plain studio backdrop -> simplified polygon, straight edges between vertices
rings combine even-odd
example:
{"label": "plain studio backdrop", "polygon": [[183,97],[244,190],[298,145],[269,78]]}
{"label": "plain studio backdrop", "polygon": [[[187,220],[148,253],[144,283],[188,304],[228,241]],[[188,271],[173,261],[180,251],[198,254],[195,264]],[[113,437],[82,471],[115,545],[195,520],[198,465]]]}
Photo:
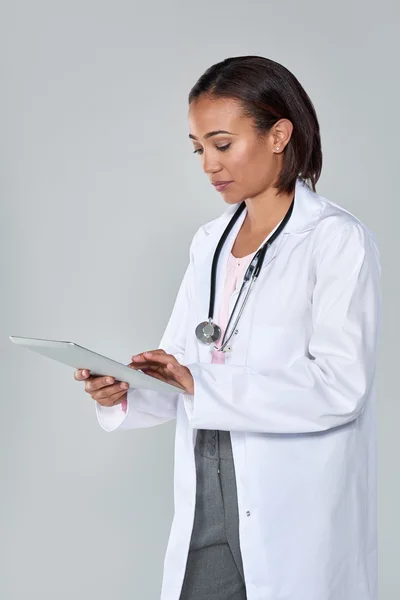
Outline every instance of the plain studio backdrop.
{"label": "plain studio backdrop", "polygon": [[1,451],[0,598],[6,600],[158,599],[161,584],[162,566],[173,510],[173,422],[147,430],[107,433],[97,424],[94,402],[73,378],[73,369],[12,345],[9,335],[71,340],[126,363],[134,353],[158,346],[187,263],[190,238],[201,224],[220,214],[227,205],[209,183],[188,139],[187,93],[208,66],[232,55],[259,54],[282,63],[296,75],[312,99],[320,121],[325,166],[316,191],[356,214],[378,237],[383,268],[384,319],[378,367],[379,467],[380,600],[399,599],[398,554],[400,489],[398,473],[400,407],[398,401],[399,278],[398,195],[399,18],[394,2],[336,1],[237,2],[205,0],[198,2],[136,2],[129,0],[2,1],[0,20],[1,91],[0,96],[1,302]]}

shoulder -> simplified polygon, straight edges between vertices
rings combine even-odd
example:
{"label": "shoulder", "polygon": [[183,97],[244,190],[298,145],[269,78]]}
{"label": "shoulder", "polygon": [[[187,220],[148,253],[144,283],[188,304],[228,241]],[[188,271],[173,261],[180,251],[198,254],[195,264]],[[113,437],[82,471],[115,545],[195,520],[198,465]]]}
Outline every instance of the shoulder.
{"label": "shoulder", "polygon": [[375,237],[375,234],[355,215],[341,205],[334,202],[320,195],[318,195],[321,207],[320,217],[317,224],[317,231],[322,234],[327,234],[334,235],[343,229],[352,228],[364,231],[367,236]]}
{"label": "shoulder", "polygon": [[356,261],[358,257],[363,257],[368,256],[377,264],[380,271],[380,257],[376,234],[354,214],[339,204],[320,195],[317,196],[321,204],[321,211],[312,233],[314,252],[319,262],[326,258],[341,255],[346,256],[350,262]]}

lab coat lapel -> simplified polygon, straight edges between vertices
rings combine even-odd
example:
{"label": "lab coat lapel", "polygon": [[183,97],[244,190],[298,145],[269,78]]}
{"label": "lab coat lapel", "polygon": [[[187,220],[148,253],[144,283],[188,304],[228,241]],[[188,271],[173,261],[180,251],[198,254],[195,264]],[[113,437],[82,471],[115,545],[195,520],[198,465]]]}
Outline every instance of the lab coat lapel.
{"label": "lab coat lapel", "polygon": [[[261,270],[260,275],[273,260],[288,240],[290,235],[304,232],[313,228],[320,217],[322,206],[321,200],[317,194],[311,190],[307,184],[298,178],[295,185],[295,192],[293,212],[289,220],[284,229],[267,250]],[[277,227],[262,241],[257,250],[263,245],[276,229]],[[240,281],[233,295],[237,295],[240,289]],[[247,208],[243,212],[243,221],[247,213]]]}

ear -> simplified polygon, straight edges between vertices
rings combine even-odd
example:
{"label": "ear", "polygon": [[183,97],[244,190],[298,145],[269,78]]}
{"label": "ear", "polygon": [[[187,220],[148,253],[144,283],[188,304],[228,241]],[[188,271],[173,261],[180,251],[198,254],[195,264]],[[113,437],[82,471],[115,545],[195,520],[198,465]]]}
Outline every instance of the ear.
{"label": "ear", "polygon": [[[287,119],[281,119],[272,127],[271,134],[271,138],[273,145],[272,151],[279,154],[279,153],[283,152],[291,137],[293,129],[293,125],[291,121]],[[276,149],[279,148],[279,150]]]}

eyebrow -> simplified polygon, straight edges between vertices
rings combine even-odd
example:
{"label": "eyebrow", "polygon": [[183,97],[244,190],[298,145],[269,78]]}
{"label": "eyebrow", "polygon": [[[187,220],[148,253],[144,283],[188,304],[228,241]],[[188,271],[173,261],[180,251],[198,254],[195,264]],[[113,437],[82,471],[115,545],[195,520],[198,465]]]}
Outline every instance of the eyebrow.
{"label": "eyebrow", "polygon": [[[208,132],[208,133],[204,135],[204,139],[207,139],[211,137],[216,135],[221,134],[238,135],[236,134],[228,131],[222,130],[216,130],[214,131]],[[191,134],[189,134],[189,138],[192,139],[197,140],[197,138]]]}

